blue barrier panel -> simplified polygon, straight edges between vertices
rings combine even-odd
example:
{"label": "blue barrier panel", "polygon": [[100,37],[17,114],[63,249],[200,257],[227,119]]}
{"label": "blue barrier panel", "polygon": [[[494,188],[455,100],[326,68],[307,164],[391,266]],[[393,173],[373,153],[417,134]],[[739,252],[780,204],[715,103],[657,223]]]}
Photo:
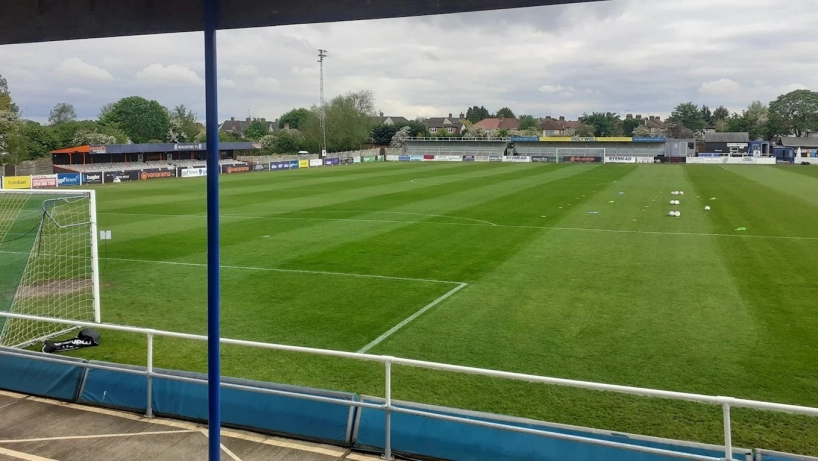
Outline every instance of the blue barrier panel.
{"label": "blue barrier panel", "polygon": [[58,187],[77,186],[81,185],[82,182],[80,173],[58,173],[57,175]]}
{"label": "blue barrier panel", "polygon": [[[223,388],[221,394],[223,425],[268,432],[341,445],[349,445],[355,412],[354,407],[235,389]],[[141,412],[146,411],[147,377],[118,371],[98,370],[89,370],[83,390],[80,402]],[[152,381],[152,410],[158,415],[201,421],[207,421],[207,388],[205,383],[194,383],[154,377]],[[251,387],[280,390],[300,394],[329,397],[350,401],[358,400],[355,394],[328,391],[232,378],[223,378],[221,382]],[[188,372],[155,369],[156,373],[206,380],[206,375]],[[144,367],[127,366],[127,368],[144,371]]]}
{"label": "blue barrier panel", "polygon": [[299,167],[299,161],[297,160],[289,160],[289,169],[298,169]]}
{"label": "blue barrier panel", "polygon": [[0,354],[0,388],[21,393],[46,397],[67,401],[75,401],[84,371],[80,365],[88,362],[83,359],[50,355],[49,357],[59,360],[59,362],[36,360],[35,357],[45,355],[41,353],[3,347],[0,347],[0,351],[23,355],[24,357]]}
{"label": "blue barrier panel", "polygon": [[[88,369],[79,397],[78,403],[103,406],[143,413],[147,410],[147,377],[118,371],[94,369]],[[113,364],[103,362],[91,361],[92,364],[99,364],[119,367],[144,372],[146,368],[136,366]]]}
{"label": "blue barrier panel", "polygon": [[756,461],[818,461],[818,457],[812,457],[779,452],[758,449],[756,452]]}
{"label": "blue barrier panel", "polygon": [[[411,455],[448,459],[500,459],[507,460],[588,461],[604,459],[610,461],[678,461],[677,457],[645,453],[575,441],[562,440],[535,435],[399,413],[392,413],[391,422],[393,450]],[[688,453],[717,457],[723,456],[723,448],[716,446],[614,433],[577,427],[557,425],[530,420],[410,403],[392,401],[396,407],[509,425],[557,433]],[[383,410],[363,408],[358,411],[358,421],[356,425],[355,447],[370,449],[383,449],[385,433],[385,415]],[[362,401],[383,404],[383,398],[361,397]],[[747,450],[734,450],[736,460],[743,460]]]}
{"label": "blue barrier panel", "polygon": [[410,161],[411,157],[409,156],[399,156],[398,159],[398,161]]}

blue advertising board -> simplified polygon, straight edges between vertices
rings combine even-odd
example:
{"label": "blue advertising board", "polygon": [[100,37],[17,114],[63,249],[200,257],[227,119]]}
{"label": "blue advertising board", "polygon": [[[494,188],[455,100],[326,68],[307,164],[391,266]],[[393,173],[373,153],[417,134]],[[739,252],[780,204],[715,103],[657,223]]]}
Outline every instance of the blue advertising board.
{"label": "blue advertising board", "polygon": [[413,155],[411,156],[410,157],[410,161],[423,161],[423,155]]}
{"label": "blue advertising board", "polygon": [[466,161],[471,162],[475,161],[475,156],[473,155],[464,155],[463,157],[463,161]]}
{"label": "blue advertising board", "polygon": [[411,157],[409,156],[399,156],[398,159],[400,161],[410,161],[411,159]]}
{"label": "blue advertising board", "polygon": [[513,142],[539,142],[541,138],[534,136],[513,136],[509,139]]}
{"label": "blue advertising board", "polygon": [[81,177],[80,173],[58,173],[57,176],[58,187],[77,186],[81,185]]}
{"label": "blue advertising board", "polygon": [[662,143],[666,142],[666,138],[664,137],[633,137],[631,142],[638,143]]}
{"label": "blue advertising board", "polygon": [[299,167],[299,161],[297,160],[290,160],[289,163],[289,169],[298,169]]}
{"label": "blue advertising board", "polygon": [[325,158],[324,161],[324,165],[329,166],[334,165],[338,165],[341,163],[340,162],[339,158]]}

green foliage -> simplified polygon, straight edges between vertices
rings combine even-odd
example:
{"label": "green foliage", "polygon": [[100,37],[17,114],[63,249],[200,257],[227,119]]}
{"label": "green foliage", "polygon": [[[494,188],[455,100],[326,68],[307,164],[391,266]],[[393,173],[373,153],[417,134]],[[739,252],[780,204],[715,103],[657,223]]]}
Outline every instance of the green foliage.
{"label": "green foliage", "polygon": [[754,101],[749,107],[740,114],[734,113],[727,121],[727,131],[734,132],[748,132],[750,139],[767,139],[771,137],[769,121],[769,111],[767,107],[759,101]]}
{"label": "green foliage", "polygon": [[617,114],[609,112],[603,113],[599,112],[595,112],[590,115],[586,113],[579,120],[584,125],[589,125],[593,127],[595,133],[590,136],[603,137],[620,136],[622,135],[623,125],[621,120]]}
{"label": "green foliage", "polygon": [[95,121],[84,120],[82,121],[74,121],[62,123],[49,128],[55,137],[57,149],[75,146],[74,141],[77,134],[80,131],[94,132],[113,137],[116,143],[127,143],[128,137],[121,131],[114,127],[101,124]]}
{"label": "green foliage", "polygon": [[529,115],[524,115],[519,118],[520,123],[519,130],[540,130],[539,123],[533,116]]}
{"label": "green foliage", "polygon": [[428,129],[424,123],[418,120],[411,120],[408,125],[409,129],[409,137],[428,137],[429,135]]}
{"label": "green foliage", "polygon": [[514,113],[511,109],[507,107],[504,107],[497,111],[496,117],[499,118],[515,118],[515,114]]}
{"label": "green foliage", "polygon": [[78,118],[74,106],[68,103],[58,103],[51,111],[48,119],[50,124],[53,125],[74,121]]}
{"label": "green foliage", "polygon": [[168,141],[175,142],[193,142],[199,133],[200,127],[198,123],[196,114],[189,110],[183,105],[179,105],[169,111],[171,124],[172,138]]}
{"label": "green foliage", "polygon": [[687,102],[678,105],[673,111],[668,121],[677,123],[690,130],[695,131],[701,131],[706,127],[706,123],[698,106],[691,102]]}
{"label": "green foliage", "polygon": [[46,157],[50,156],[50,151],[57,149],[57,139],[55,133],[50,129],[32,121],[25,121],[22,127],[21,134],[25,137],[27,142],[28,158],[32,159]]}
{"label": "green foliage", "polygon": [[291,129],[300,129],[303,127],[310,115],[310,111],[305,108],[295,108],[282,115],[279,120],[278,125],[278,129],[284,129],[286,124]]}
{"label": "green foliage", "polygon": [[494,136],[502,138],[510,136],[509,135],[509,131],[505,129],[499,129]]}
{"label": "green foliage", "polygon": [[632,131],[629,135],[635,137],[649,137],[654,136],[650,129],[643,124],[638,124]]}
{"label": "green foliage", "polygon": [[[334,97],[326,106],[326,131],[328,152],[348,151],[360,149],[362,145],[370,141],[372,128],[376,125],[373,93],[367,90],[356,92],[351,92]],[[305,137],[305,148],[312,152],[320,152],[322,140],[322,132],[319,118],[321,111],[320,107],[314,106],[311,110],[304,127],[302,131]]]}
{"label": "green foliage", "polygon": [[[219,142],[240,142],[247,140],[235,133],[219,131],[218,134]],[[206,142],[207,138],[206,131],[203,131],[195,138],[196,142]]]}
{"label": "green foliage", "polygon": [[380,124],[374,127],[371,132],[372,139],[372,143],[379,146],[383,146],[390,145],[392,139],[397,131],[405,125],[398,124],[394,125]]}
{"label": "green foliage", "polygon": [[818,92],[807,90],[796,90],[779,97],[769,105],[770,130],[772,135],[790,135],[801,136],[805,131],[818,130]]}
{"label": "green foliage", "polygon": [[134,143],[144,143],[151,139],[166,140],[170,131],[170,117],[166,108],[156,101],[147,99],[137,96],[132,96],[121,99],[113,105],[110,111],[100,120],[104,124],[116,127],[126,134]]}
{"label": "green foliage", "polygon": [[280,130],[271,135],[268,135],[263,138],[265,141],[265,150],[270,153],[279,154],[294,154],[302,150],[305,143],[303,134],[297,130],[289,129],[291,130]]}
{"label": "green foliage", "polygon": [[466,114],[466,119],[472,123],[476,123],[486,118],[492,117],[490,113],[485,107],[481,106],[474,106],[467,109]]}
{"label": "green foliage", "polygon": [[17,106],[13,101],[9,90],[7,80],[0,74],[0,111],[7,111],[17,115],[19,111]]}
{"label": "green foliage", "polygon": [[721,120],[727,120],[730,116],[730,112],[724,106],[720,106],[714,110],[712,115],[712,119],[714,123]]}
{"label": "green foliage", "polygon": [[574,136],[581,137],[594,137],[596,130],[594,126],[586,124],[581,124],[575,131]]}
{"label": "green foliage", "polygon": [[622,121],[622,131],[625,136],[633,136],[636,128],[640,126],[644,126],[644,120],[635,118],[627,118]]}
{"label": "green foliage", "polygon": [[711,126],[713,122],[713,114],[709,107],[705,105],[704,105],[700,108],[700,112],[703,120],[707,126]]}
{"label": "green foliage", "polygon": [[259,140],[264,136],[271,133],[267,124],[258,119],[254,119],[244,131],[244,137],[253,140]]}

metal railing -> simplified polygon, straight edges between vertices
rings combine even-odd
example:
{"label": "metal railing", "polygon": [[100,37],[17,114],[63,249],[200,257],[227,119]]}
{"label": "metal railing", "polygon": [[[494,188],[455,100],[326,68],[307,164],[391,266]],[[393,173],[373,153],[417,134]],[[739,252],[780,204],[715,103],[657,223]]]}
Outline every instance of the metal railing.
{"label": "metal railing", "polygon": [[[260,342],[225,338],[221,338],[219,343],[248,347],[335,357],[383,363],[385,372],[385,395],[383,404],[364,402],[228,383],[221,383],[221,387],[357,407],[384,410],[385,417],[384,459],[393,459],[391,443],[391,413],[400,413],[564,440],[646,453],[665,455],[678,458],[704,461],[733,460],[731,420],[731,408],[746,408],[813,416],[818,416],[818,408],[743,399],[724,396],[713,396],[565,379],[416,360],[403,358]],[[428,411],[416,410],[393,405],[392,392],[392,368],[394,364],[427,369],[546,384],[648,397],[687,401],[722,406],[724,437],[724,458],[718,458],[553,432],[442,414]],[[145,335],[147,340],[147,365],[145,371],[130,368],[90,363],[76,363],[80,367],[113,371],[147,376],[146,416],[153,416],[151,379],[158,378],[204,384],[208,380],[155,372],[153,368],[153,339],[157,336],[207,342],[207,336],[119,325],[68,320],[0,312],[0,317],[56,323],[78,327],[87,327]],[[64,363],[61,359],[47,355],[38,356],[2,350],[2,354],[46,361]],[[751,454],[745,453],[747,461],[751,460]]]}

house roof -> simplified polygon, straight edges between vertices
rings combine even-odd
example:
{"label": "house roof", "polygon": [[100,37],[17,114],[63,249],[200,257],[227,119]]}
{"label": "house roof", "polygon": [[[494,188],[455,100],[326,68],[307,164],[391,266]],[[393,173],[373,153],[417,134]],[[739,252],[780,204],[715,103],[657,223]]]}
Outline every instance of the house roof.
{"label": "house roof", "polygon": [[547,131],[560,131],[565,129],[564,124],[559,121],[552,119],[544,119],[540,124],[540,129]]}
{"label": "house roof", "polygon": [[[249,126],[253,120],[249,119],[239,120],[232,118],[230,120],[226,120],[220,124],[219,131],[238,132],[244,132]],[[265,124],[266,123],[270,131],[274,131],[278,129],[277,123],[272,121],[262,120]]]}
{"label": "house roof", "polygon": [[705,133],[705,143],[723,143],[727,142],[744,143],[749,143],[749,133],[745,132],[730,132],[726,133]]}
{"label": "house roof", "polygon": [[495,130],[502,129],[509,130],[518,129],[520,125],[519,119],[513,118],[486,118],[474,124],[475,128],[476,127],[482,128],[486,130]]}
{"label": "house roof", "polygon": [[[0,45],[9,44],[137,35],[203,31],[204,26],[205,4],[211,2],[200,0],[150,1],[142,0],[101,0],[87,1],[65,0],[0,2]],[[362,2],[355,0],[307,0],[272,4],[269,0],[219,0],[216,24],[219,30],[297,24],[303,24],[443,14],[462,12],[590,2],[599,0],[442,0],[418,2],[414,0],[383,0],[375,2]]]}
{"label": "house roof", "polygon": [[660,129],[665,128],[666,124],[666,123],[661,120],[662,119],[654,118],[655,119],[646,118],[645,121],[645,127],[651,129]]}
{"label": "house roof", "polygon": [[376,117],[377,121],[377,123],[382,124],[391,119],[391,121],[395,124],[408,124],[409,122],[410,121],[406,118],[401,116],[378,116],[380,117]]}
{"label": "house roof", "polygon": [[795,148],[799,147],[806,148],[818,148],[818,137],[781,137],[780,144],[784,147],[790,147]]}
{"label": "house roof", "polygon": [[425,125],[429,128],[459,127],[463,125],[463,124],[460,120],[456,118],[442,117],[432,117],[425,120]]}

